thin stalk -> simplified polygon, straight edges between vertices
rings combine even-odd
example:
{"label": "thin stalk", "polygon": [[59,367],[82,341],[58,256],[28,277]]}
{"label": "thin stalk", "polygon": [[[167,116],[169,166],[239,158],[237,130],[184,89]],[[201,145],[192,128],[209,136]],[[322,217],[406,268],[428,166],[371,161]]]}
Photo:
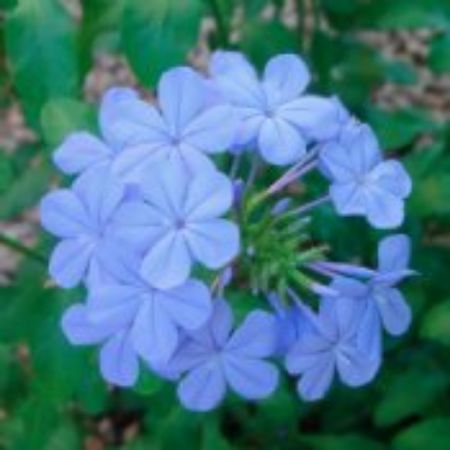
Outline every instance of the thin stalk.
{"label": "thin stalk", "polygon": [[9,248],[14,251],[39,262],[46,265],[47,261],[45,257],[39,253],[29,247],[25,246],[15,239],[8,236],[4,234],[0,234],[0,244],[4,245],[4,246]]}
{"label": "thin stalk", "polygon": [[316,207],[328,202],[330,200],[330,196],[327,194],[319,198],[301,206],[295,209],[291,210],[286,213],[286,216],[292,217],[293,216],[301,215],[309,212]]}

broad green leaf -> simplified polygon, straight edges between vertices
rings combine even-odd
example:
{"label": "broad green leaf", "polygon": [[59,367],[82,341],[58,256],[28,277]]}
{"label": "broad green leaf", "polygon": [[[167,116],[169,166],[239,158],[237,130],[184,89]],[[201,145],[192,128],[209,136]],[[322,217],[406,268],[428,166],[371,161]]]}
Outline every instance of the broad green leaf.
{"label": "broad green leaf", "polygon": [[48,163],[38,160],[23,172],[11,185],[7,192],[1,197],[0,206],[0,219],[9,219],[17,215],[22,212],[27,208],[34,206],[46,191],[48,188],[49,180],[53,171]]}
{"label": "broad green leaf", "polygon": [[20,0],[17,7],[7,15],[6,24],[6,47],[14,82],[19,93],[26,114],[32,125],[37,127],[41,108],[49,98],[64,96],[74,96],[78,91],[79,79],[77,63],[76,28],[75,21],[63,7],[58,0]]}
{"label": "broad green leaf", "polygon": [[151,372],[147,370],[142,370],[138,382],[134,389],[138,393],[145,396],[149,396],[159,391],[162,386],[164,382],[162,378]]}
{"label": "broad green leaf", "polygon": [[92,106],[77,100],[66,98],[56,98],[47,102],[43,108],[41,116],[41,126],[44,138],[48,146],[53,149],[56,146],[60,144],[69,133],[80,130],[96,132],[96,114],[95,110]]}
{"label": "broad green leaf", "polygon": [[438,37],[433,40],[431,44],[430,52],[428,58],[428,62],[431,69],[436,73],[441,74],[450,72],[450,34],[446,34]]}
{"label": "broad green leaf", "polygon": [[397,149],[402,147],[411,143],[422,133],[433,131],[437,128],[424,111],[413,109],[407,109],[391,112],[376,108],[372,108],[368,110],[368,120],[373,127],[380,141],[382,148],[387,149]]}
{"label": "broad green leaf", "polygon": [[124,0],[81,0],[83,12],[80,28],[80,61],[81,71],[84,75],[91,66],[93,56],[96,52],[97,40],[107,33],[114,34],[119,34],[118,32],[122,15]]}
{"label": "broad green leaf", "polygon": [[299,48],[298,38],[296,34],[277,21],[265,22],[258,20],[246,21],[242,30],[242,34],[240,44],[244,52],[248,54],[258,67],[262,68],[267,60],[279,53],[298,52]]}
{"label": "broad green leaf", "polygon": [[362,435],[352,434],[346,435],[333,435],[307,436],[301,436],[300,440],[309,446],[312,450],[350,450],[348,449],[357,450],[381,450],[385,449],[384,445]]}
{"label": "broad green leaf", "polygon": [[404,431],[402,431],[394,438],[393,445],[394,450],[448,450],[450,439],[450,418],[446,417],[438,417],[434,418],[431,418],[414,425]]}
{"label": "broad green leaf", "polygon": [[11,158],[8,158],[0,149],[0,194],[4,192],[9,188],[13,181],[14,173],[12,165]]}
{"label": "broad green leaf", "polygon": [[450,197],[450,159],[447,155],[443,146],[439,145],[438,146],[424,149],[421,151],[413,154],[405,160],[406,166],[413,180],[416,180],[416,185],[408,202],[410,212],[419,217],[450,215],[450,203],[448,200]]}
{"label": "broad green leaf", "polygon": [[421,333],[423,337],[437,341],[450,347],[450,299],[447,300],[439,303],[430,310],[424,317],[422,322]]}
{"label": "broad green leaf", "polygon": [[394,379],[389,383],[381,401],[376,407],[374,417],[376,424],[380,426],[388,426],[408,417],[414,415],[425,415],[428,407],[434,403],[438,395],[442,394],[450,383],[446,374],[438,371],[430,372],[425,377],[422,370],[413,369],[407,372],[396,374]]}
{"label": "broad green leaf", "polygon": [[122,40],[125,53],[134,71],[144,85],[154,86],[162,72],[174,66],[184,64],[188,53],[197,41],[200,23],[203,10],[203,2],[199,0],[125,0],[125,6],[122,24]]}

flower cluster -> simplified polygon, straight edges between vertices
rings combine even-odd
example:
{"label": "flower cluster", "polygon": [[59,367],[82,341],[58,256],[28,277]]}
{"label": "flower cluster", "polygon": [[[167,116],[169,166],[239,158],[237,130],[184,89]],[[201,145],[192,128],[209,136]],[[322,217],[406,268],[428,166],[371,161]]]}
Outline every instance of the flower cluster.
{"label": "flower cluster", "polygon": [[[103,378],[117,386],[134,386],[142,369],[178,384],[178,398],[187,409],[202,411],[213,409],[222,401],[228,388],[249,401],[265,398],[275,391],[280,374],[272,359],[281,358],[288,373],[298,377],[298,394],[307,401],[324,397],[336,372],[341,382],[354,387],[370,382],[378,371],[382,357],[382,330],[396,336],[407,331],[412,313],[396,285],[414,272],[408,268],[410,252],[408,237],[400,234],[386,237],[380,242],[377,269],[331,261],[327,256],[327,247],[314,242],[309,219],[312,210],[328,203],[340,216],[363,216],[375,229],[397,228],[404,219],[404,201],[411,191],[411,180],[399,161],[385,160],[371,128],[353,118],[339,100],[305,93],[311,78],[307,66],[297,55],[285,54],[270,59],[261,77],[241,53],[220,51],[213,53],[207,75],[186,67],[173,68],[161,77],[153,104],[143,100],[129,88],[112,88],[103,96],[99,113],[100,137],[83,131],[71,134],[54,153],[54,164],[65,174],[76,177],[71,186],[48,193],[41,202],[41,222],[59,241],[51,254],[49,272],[56,284],[66,289],[83,284],[87,299],[68,308],[62,319],[62,329],[72,345],[100,345],[99,364]],[[330,184],[322,197],[304,202],[303,194],[286,197],[286,187],[299,182],[314,169]],[[225,299],[225,292],[243,291],[260,302],[259,309],[248,310],[241,324],[234,324],[232,304]],[[272,165],[270,172],[262,170],[264,164]]]}

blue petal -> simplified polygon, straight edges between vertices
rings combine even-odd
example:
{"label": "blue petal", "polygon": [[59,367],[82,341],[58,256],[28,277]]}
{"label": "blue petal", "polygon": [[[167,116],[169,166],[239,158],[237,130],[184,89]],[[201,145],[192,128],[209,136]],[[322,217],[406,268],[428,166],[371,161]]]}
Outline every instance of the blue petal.
{"label": "blue petal", "polygon": [[411,309],[398,289],[386,288],[385,289],[377,291],[375,298],[383,324],[388,333],[395,336],[398,336],[406,332],[411,323],[412,317]]}
{"label": "blue petal", "polygon": [[202,365],[188,373],[184,379],[179,384],[177,391],[179,398],[184,407],[190,410],[204,412],[215,408],[224,398],[226,391],[226,385],[224,377],[218,364],[211,363]]}
{"label": "blue petal", "polygon": [[128,333],[124,331],[110,338],[102,347],[100,353],[100,367],[103,378],[115,385],[127,387],[135,384],[137,380],[139,372],[139,362],[136,354],[132,346]]}
{"label": "blue petal", "polygon": [[371,176],[379,187],[393,195],[403,199],[410,195],[412,188],[412,182],[410,177],[400,162],[392,160],[386,161],[379,164],[371,171]]}
{"label": "blue petal", "polygon": [[253,68],[241,53],[233,52],[227,52],[219,51],[214,53],[210,61],[209,70],[218,89],[226,99],[235,105],[255,108],[261,111],[264,107],[264,94],[261,85]]}
{"label": "blue petal", "polygon": [[166,140],[167,132],[167,128],[158,110],[153,106],[139,99],[136,92],[127,88],[113,88],[108,91],[103,98],[100,110],[100,126],[103,134],[109,144],[119,151],[131,146],[144,143],[152,145]]}
{"label": "blue petal", "polygon": [[86,306],[81,304],[76,304],[69,307],[64,313],[61,320],[61,326],[65,335],[72,345],[87,345],[100,343],[111,334],[113,330],[107,326],[101,326],[93,324],[88,320]]}
{"label": "blue petal", "polygon": [[245,357],[256,358],[267,357],[274,353],[276,342],[276,323],[272,314],[259,310],[257,310],[250,313],[246,318],[242,325],[235,331],[225,347],[226,352],[241,358]]}
{"label": "blue petal", "polygon": [[354,215],[364,215],[367,208],[367,199],[365,191],[355,182],[348,182],[344,183],[337,183],[330,186],[330,190],[329,192],[334,205],[338,213],[343,216]]}
{"label": "blue petal", "polygon": [[157,165],[166,158],[169,150],[169,141],[165,139],[140,144],[125,148],[115,159],[111,168],[112,172],[123,181],[129,183],[140,183],[146,179],[146,172],[148,168]]}
{"label": "blue petal", "polygon": [[312,368],[304,372],[297,385],[297,390],[300,397],[307,401],[315,401],[323,398],[330,387],[333,380],[334,372],[334,360],[326,355],[319,360]]}
{"label": "blue petal", "polygon": [[228,149],[233,142],[237,128],[237,124],[231,107],[224,105],[220,105],[208,109],[194,119],[185,127],[181,138],[184,143],[202,151],[210,153],[217,153]]}
{"label": "blue petal", "polygon": [[331,138],[335,136],[338,130],[339,125],[336,120],[337,113],[335,104],[331,99],[309,95],[304,96],[285,104],[277,110],[277,116],[288,122],[293,126],[297,128],[309,139],[322,140]]}
{"label": "blue petal", "polygon": [[295,162],[303,156],[306,152],[306,144],[299,132],[291,125],[284,120],[276,119],[268,119],[262,124],[258,138],[258,146],[262,156],[267,162],[277,165],[287,165]]}
{"label": "blue petal", "polygon": [[280,102],[283,102],[294,99],[304,91],[309,83],[311,78],[309,70],[303,60],[296,55],[292,54],[281,54],[270,59],[265,68],[263,78],[263,82],[270,91],[274,91]]}
{"label": "blue petal", "polygon": [[191,221],[195,221],[215,218],[223,214],[231,207],[233,200],[233,186],[229,179],[224,175],[216,170],[211,170],[197,175],[192,178],[188,186],[188,190],[183,207],[183,215]]}
{"label": "blue petal", "polygon": [[188,278],[191,268],[192,260],[185,240],[181,233],[169,232],[150,249],[145,256],[140,271],[141,275],[148,283],[157,288],[162,289],[167,289],[178,285],[182,283]]}
{"label": "blue petal", "polygon": [[139,252],[147,250],[155,241],[163,236],[166,231],[166,226],[165,213],[148,204],[142,202],[133,201],[122,204],[118,209],[113,218],[111,233],[115,238],[126,243],[134,249]]}
{"label": "blue petal", "polygon": [[96,137],[86,132],[77,132],[68,136],[60,146],[55,151],[53,155],[53,162],[61,171],[67,174],[77,174],[95,166],[101,163],[105,163],[111,160],[113,155],[112,150]]}
{"label": "blue petal", "polygon": [[40,207],[40,217],[43,227],[54,235],[63,238],[70,238],[90,231],[90,221],[83,205],[77,197],[70,190],[62,189],[57,191],[49,193],[42,199]]}
{"label": "blue petal", "polygon": [[172,289],[164,291],[157,291],[155,294],[155,302],[158,302],[175,323],[187,330],[194,330],[199,328],[210,318],[212,311],[212,306],[210,293],[208,288],[201,282],[197,280],[191,279],[182,285]]}
{"label": "blue petal", "polygon": [[158,86],[158,99],[165,119],[171,133],[180,136],[182,131],[195,117],[199,115],[206,104],[206,89],[204,79],[192,69],[187,67],[178,67],[168,71],[162,76]]}
{"label": "blue petal", "polygon": [[91,240],[81,239],[65,239],[58,244],[53,251],[50,258],[49,269],[49,273],[59,286],[66,288],[71,288],[76,286],[82,279],[86,275],[92,255],[94,251],[94,245]]}
{"label": "blue petal", "polygon": [[378,267],[380,272],[385,272],[385,273],[404,270],[408,268],[409,264],[411,250],[410,246],[411,246],[409,237],[403,234],[397,234],[384,238],[381,242],[378,249]]}
{"label": "blue petal", "polygon": [[217,269],[222,267],[236,257],[239,251],[240,242],[239,235],[239,229],[235,224],[223,219],[214,219],[196,223],[189,223],[187,230],[185,234],[188,246],[195,258],[207,267],[211,269]]}
{"label": "blue petal", "polygon": [[123,184],[117,179],[111,175],[109,170],[104,168],[89,171],[81,175],[74,183],[72,189],[83,203],[88,213],[92,224],[97,227],[104,227],[123,199],[125,194],[125,190]]}
{"label": "blue petal", "polygon": [[404,219],[404,202],[397,197],[374,186],[367,195],[366,198],[366,202],[367,218],[370,224],[376,228],[382,229],[395,228],[401,225]]}
{"label": "blue petal", "polygon": [[141,356],[150,363],[167,363],[175,351],[178,343],[179,333],[173,320],[165,311],[163,307],[155,297],[150,300],[145,301],[141,306],[133,325],[131,333],[134,347]]}
{"label": "blue petal", "polygon": [[344,383],[349,386],[356,387],[366,384],[371,381],[376,372],[373,369],[372,365],[379,362],[371,359],[369,354],[363,353],[357,346],[350,344],[344,344],[339,347],[336,360],[337,370],[342,381]]}
{"label": "blue petal", "polygon": [[88,308],[88,315],[89,319],[92,323],[101,325],[104,324],[114,328],[122,328],[131,324],[138,310],[141,300],[139,296],[142,295],[142,287],[129,286],[118,284],[106,284],[92,289],[89,295],[87,304]]}
{"label": "blue petal", "polygon": [[246,399],[253,400],[265,398],[271,395],[276,389],[278,382],[278,372],[274,365],[267,362],[256,359],[247,358],[233,354],[226,354],[223,361],[224,365],[224,371],[226,379],[234,391]]}

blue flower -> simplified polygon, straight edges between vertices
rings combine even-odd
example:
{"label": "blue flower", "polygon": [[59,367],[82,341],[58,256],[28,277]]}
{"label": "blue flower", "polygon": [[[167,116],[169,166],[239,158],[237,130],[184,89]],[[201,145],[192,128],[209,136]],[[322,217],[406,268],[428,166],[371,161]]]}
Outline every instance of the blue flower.
{"label": "blue flower", "polygon": [[194,330],[204,325],[211,315],[212,307],[209,289],[201,282],[191,278],[175,288],[162,291],[151,287],[139,274],[141,258],[120,245],[114,244],[104,248],[100,257],[106,269],[111,275],[111,281],[94,285],[90,289],[87,304],[87,315],[90,321],[101,328],[107,327],[122,330],[127,329],[134,349],[142,358],[152,365],[162,366],[172,355],[178,344],[180,330]]}
{"label": "blue flower", "polygon": [[310,323],[309,329],[303,333],[289,352],[285,361],[288,372],[293,375],[301,375],[296,388],[299,394],[304,400],[313,401],[323,398],[331,385],[336,371],[342,382],[349,386],[355,387],[368,383],[374,376],[379,366],[380,361],[378,352],[369,353],[359,346],[356,332],[359,321],[359,310],[352,301],[348,301],[344,298],[326,298],[321,298],[320,309],[317,315],[304,306],[304,312],[308,315]]}
{"label": "blue flower", "polygon": [[338,213],[345,216],[350,215],[359,215],[366,216],[370,224],[377,228],[390,228],[399,226],[403,222],[404,214],[404,200],[411,193],[411,179],[401,164],[393,160],[383,161],[377,140],[369,127],[363,125],[347,127],[338,141],[326,144],[320,153],[321,163],[325,169],[325,173],[331,177],[330,195]]}
{"label": "blue flower", "polygon": [[235,257],[239,250],[239,230],[235,224],[219,217],[229,209],[233,200],[233,188],[228,178],[215,170],[207,170],[192,175],[177,164],[166,163],[148,171],[141,186],[143,201],[133,201],[123,204],[115,216],[115,235],[143,253],[144,257],[140,274],[152,285],[161,289],[173,287],[185,281],[189,276],[193,263],[197,261],[211,269],[217,269],[225,265]]}
{"label": "blue flower", "polygon": [[103,378],[114,385],[123,386],[133,386],[137,380],[139,373],[139,361],[138,356],[133,347],[129,330],[125,328],[116,327],[109,324],[105,324],[99,325],[90,321],[87,312],[87,307],[82,304],[75,304],[67,309],[62,318],[62,328],[66,336],[72,345],[88,345],[101,344],[100,357],[100,368]]}
{"label": "blue flower", "polygon": [[394,286],[407,277],[416,273],[408,268],[410,255],[410,242],[407,236],[399,234],[384,238],[379,245],[378,254],[378,269],[365,283],[340,277],[333,281],[332,287],[349,298],[353,298],[361,309],[361,326],[359,332],[359,339],[367,349],[373,347],[373,339],[377,339],[378,330],[382,327],[391,335],[397,336],[406,332],[410,325],[412,316],[410,307],[399,290]]}
{"label": "blue flower", "polygon": [[126,103],[120,115],[116,115],[112,123],[120,137],[128,142],[126,150],[120,153],[113,164],[113,171],[128,181],[139,182],[148,165],[161,160],[182,161],[184,165],[193,169],[211,167],[212,164],[205,154],[215,153],[226,150],[233,141],[236,126],[232,109],[224,104],[213,104],[209,102],[209,89],[201,76],[188,67],[179,67],[166,72],[160,80],[157,91],[159,108],[138,100]]}
{"label": "blue flower", "polygon": [[257,145],[262,156],[267,162],[278,165],[286,165],[296,162],[305,154],[309,141],[333,136],[336,131],[336,105],[328,99],[310,95],[302,95],[310,80],[310,74],[304,62],[294,54],[277,55],[268,62],[261,80],[260,81],[254,69],[241,53],[218,51],[213,54],[209,69],[210,73],[219,93],[233,105],[240,123],[235,145],[240,146]]}
{"label": "blue flower", "polygon": [[101,133],[103,140],[85,131],[81,131],[70,134],[56,150],[53,155],[53,160],[56,166],[63,172],[67,174],[77,174],[89,169],[103,165],[108,165],[124,147],[130,144],[130,136],[123,132],[117,124],[118,120],[137,100],[137,95],[133,90],[126,88],[111,88],[104,95],[100,106],[99,117],[99,124]]}
{"label": "blue flower", "polygon": [[272,316],[264,311],[256,310],[250,313],[240,327],[231,334],[233,318],[231,311],[226,302],[222,300],[216,300],[213,315],[209,323],[199,331],[193,333],[189,333],[178,349],[169,365],[173,370],[182,373],[187,372],[180,382],[178,388],[178,395],[182,404],[188,409],[198,411],[206,411],[215,408],[224,398],[228,385],[234,391],[246,399],[251,400],[262,399],[274,392],[278,382],[278,372],[274,365],[263,360],[274,352],[275,338],[274,321]]}
{"label": "blue flower", "polygon": [[49,270],[50,274],[59,285],[66,288],[75,287],[84,277],[89,283],[102,276],[101,265],[98,260],[98,253],[102,246],[108,241],[111,219],[124,197],[124,186],[112,176],[105,167],[83,173],[74,183],[71,189],[61,189],[47,194],[42,200],[40,208],[41,223],[45,229],[61,239],[53,251],[50,259]]}

